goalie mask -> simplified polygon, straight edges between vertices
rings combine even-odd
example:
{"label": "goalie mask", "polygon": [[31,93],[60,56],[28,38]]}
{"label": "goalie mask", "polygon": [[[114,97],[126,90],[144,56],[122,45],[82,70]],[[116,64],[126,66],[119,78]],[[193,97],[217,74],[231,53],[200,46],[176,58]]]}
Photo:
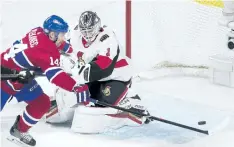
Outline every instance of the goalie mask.
{"label": "goalie mask", "polygon": [[86,11],[82,13],[79,19],[79,28],[81,33],[85,40],[89,43],[91,43],[91,41],[93,41],[98,34],[101,27],[101,21],[100,19],[95,12],[90,11]]}

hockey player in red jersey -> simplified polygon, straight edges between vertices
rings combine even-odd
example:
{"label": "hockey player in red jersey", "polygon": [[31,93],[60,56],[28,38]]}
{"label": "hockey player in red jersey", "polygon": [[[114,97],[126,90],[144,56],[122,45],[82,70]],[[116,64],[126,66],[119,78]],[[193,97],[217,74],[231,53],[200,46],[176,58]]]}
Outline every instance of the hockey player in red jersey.
{"label": "hockey player in red jersey", "polygon": [[[81,86],[77,85],[75,80],[65,73],[60,67],[60,50],[63,50],[65,52],[71,52],[72,50],[71,46],[65,41],[65,35],[68,31],[68,25],[60,16],[52,15],[44,21],[43,27],[38,27],[33,29],[28,33],[20,40],[15,41],[12,47],[8,49],[1,54],[1,62],[2,66],[19,71],[22,69],[29,69],[35,71],[44,73],[50,82],[70,92],[81,92],[87,89],[86,85]],[[29,129],[36,124],[49,109],[50,107],[50,102],[49,97],[45,94],[40,86],[36,81],[37,80],[33,80],[28,84],[23,84],[16,82],[9,81],[1,81],[1,111],[6,103],[13,95],[16,98],[18,102],[24,101],[28,104],[22,115],[17,116],[16,120],[10,131],[11,137],[10,135],[9,140],[22,144],[24,144],[32,146],[36,146],[36,141],[28,132]]]}

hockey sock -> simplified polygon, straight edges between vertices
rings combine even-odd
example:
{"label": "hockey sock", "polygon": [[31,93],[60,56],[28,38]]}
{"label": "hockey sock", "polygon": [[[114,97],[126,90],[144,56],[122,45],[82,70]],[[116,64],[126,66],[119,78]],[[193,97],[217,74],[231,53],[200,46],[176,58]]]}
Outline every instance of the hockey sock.
{"label": "hockey sock", "polygon": [[25,110],[21,116],[20,117],[19,124],[18,122],[18,127],[21,132],[27,132],[28,130],[29,129],[36,124],[49,109],[50,107],[50,102],[49,97],[45,94],[42,95],[34,100],[26,103],[28,103],[28,104]]}

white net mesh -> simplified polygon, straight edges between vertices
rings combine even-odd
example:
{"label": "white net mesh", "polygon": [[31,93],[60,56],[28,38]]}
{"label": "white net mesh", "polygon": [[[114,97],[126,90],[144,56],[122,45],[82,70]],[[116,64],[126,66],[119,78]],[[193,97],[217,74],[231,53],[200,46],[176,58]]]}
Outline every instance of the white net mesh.
{"label": "white net mesh", "polygon": [[[221,0],[156,0],[150,1],[132,0],[132,42],[132,61],[136,69],[134,73],[139,73],[143,76],[143,71],[149,71],[155,75],[194,75],[197,77],[205,75],[209,65],[209,57],[216,54],[233,55],[234,51],[228,50],[226,46],[227,40],[226,34],[228,30],[218,25],[218,21],[222,14],[222,9],[216,6],[222,6]],[[120,43],[124,47],[126,43],[125,20],[126,13],[125,8],[126,0],[120,1],[115,0],[105,1],[81,1],[83,2],[71,1],[68,2],[61,0],[57,3],[53,10],[50,8],[54,6],[54,0],[46,1],[47,5],[37,0],[38,3],[25,0],[19,1],[15,0],[5,0],[4,4],[1,10],[2,14],[1,23],[2,39],[1,43],[2,47],[1,51],[9,47],[13,41],[23,36],[28,30],[41,24],[49,15],[54,14],[60,15],[68,20],[69,24],[73,25],[77,23],[77,19],[81,13],[86,10],[91,10],[96,11],[102,20],[102,25],[107,25],[115,31]],[[12,22],[12,18],[17,18],[20,16],[25,16],[20,18],[21,25],[16,26]],[[43,11],[33,11],[32,9],[35,4],[39,7],[43,7]],[[69,11],[64,10],[64,5]],[[26,6],[31,9],[25,9]],[[159,72],[153,73],[155,71]]]}
{"label": "white net mesh", "polygon": [[228,29],[218,25],[218,21],[222,15],[222,9],[215,6],[223,6],[218,2],[204,3],[204,0],[199,3],[192,0],[168,1],[163,1],[155,0],[157,1],[137,2],[133,3],[133,14],[138,17],[142,17],[145,19],[138,19],[133,17],[133,30],[148,25],[148,28],[143,29],[142,35],[138,35],[133,32],[133,51],[137,48],[137,52],[132,52],[136,56],[145,56],[144,60],[137,61],[139,58],[134,61],[137,65],[142,65],[145,72],[144,72],[139,68],[137,76],[143,79],[150,79],[168,76],[190,76],[207,78],[208,77],[210,62],[209,57],[218,54],[226,56],[233,55],[234,52],[227,48],[227,36],[226,36]]}
{"label": "white net mesh", "polygon": [[208,78],[209,71],[209,67],[207,66],[185,65],[187,64],[173,63],[168,61],[164,61],[155,65],[152,69],[138,73],[134,78],[138,80],[151,80],[159,78],[168,77],[175,77],[186,76],[204,78]]}

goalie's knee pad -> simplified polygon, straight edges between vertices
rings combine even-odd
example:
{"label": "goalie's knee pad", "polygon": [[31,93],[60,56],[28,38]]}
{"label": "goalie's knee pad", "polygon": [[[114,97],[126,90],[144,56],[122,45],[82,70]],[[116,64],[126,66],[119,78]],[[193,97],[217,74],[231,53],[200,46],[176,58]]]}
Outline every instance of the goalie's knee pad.
{"label": "goalie's knee pad", "polygon": [[56,89],[53,99],[51,99],[51,106],[50,110],[46,113],[46,122],[55,123],[60,123],[65,122],[71,120],[72,120],[74,114],[74,110],[73,106],[77,104],[77,99],[75,94],[70,92],[68,92],[64,90],[59,88],[60,89]]}
{"label": "goalie's knee pad", "polygon": [[50,109],[46,114],[45,118],[47,123],[63,123],[69,121],[71,121],[73,117],[74,113],[74,108],[65,108],[59,109],[57,104],[55,100],[51,102],[51,107]]}

